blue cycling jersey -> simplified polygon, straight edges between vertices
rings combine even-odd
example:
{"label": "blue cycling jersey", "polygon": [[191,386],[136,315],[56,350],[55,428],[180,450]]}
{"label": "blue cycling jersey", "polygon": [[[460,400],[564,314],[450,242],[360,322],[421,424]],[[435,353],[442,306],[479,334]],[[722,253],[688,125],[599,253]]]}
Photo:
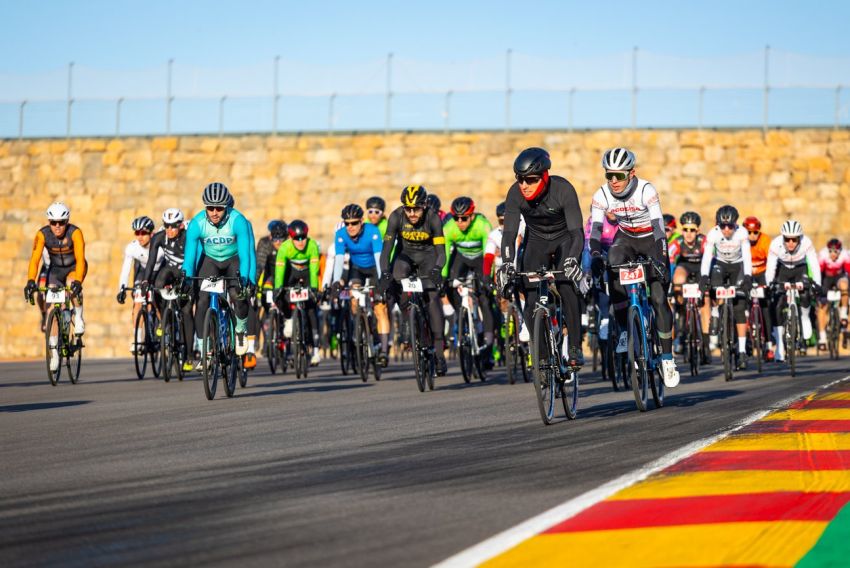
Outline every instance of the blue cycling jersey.
{"label": "blue cycling jersey", "polygon": [[376,254],[380,255],[382,248],[382,238],[378,227],[369,223],[364,223],[362,233],[354,240],[349,236],[345,227],[340,228],[335,235],[335,254],[340,257],[346,253],[350,254],[350,263],[359,268],[374,268],[376,265]]}
{"label": "blue cycling jersey", "polygon": [[190,222],[187,230],[183,268],[187,276],[191,277],[195,275],[202,254],[221,262],[238,255],[241,276],[251,282],[256,280],[256,265],[253,230],[249,221],[237,210],[229,209],[219,225],[213,225],[208,219],[205,210],[201,210]]}

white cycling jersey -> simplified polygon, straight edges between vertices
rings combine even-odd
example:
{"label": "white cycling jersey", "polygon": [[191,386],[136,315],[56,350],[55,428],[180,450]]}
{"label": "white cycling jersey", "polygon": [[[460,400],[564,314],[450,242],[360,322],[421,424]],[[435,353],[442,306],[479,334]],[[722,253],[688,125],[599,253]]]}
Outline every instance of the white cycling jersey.
{"label": "white cycling jersey", "polygon": [[710,230],[706,236],[705,246],[701,264],[701,274],[705,276],[709,275],[713,258],[722,262],[730,264],[743,263],[744,274],[752,276],[752,262],[750,246],[747,230],[739,225],[730,238],[724,236],[719,226],[716,226]]}
{"label": "white cycling jersey", "polygon": [[[135,260],[140,264],[140,268],[143,269],[147,267],[150,245],[144,247],[136,240],[134,240],[125,247],[124,258],[119,281],[119,289],[123,289],[128,286],[129,274]],[[158,253],[155,266],[155,270],[159,270],[163,263],[164,259],[163,248],[161,247]],[[140,277],[141,269],[134,275],[134,279]]]}
{"label": "white cycling jersey", "polygon": [[768,254],[766,274],[766,282],[769,286],[775,278],[777,268],[779,264],[790,269],[806,264],[810,278],[817,284],[822,285],[821,272],[816,250],[810,238],[804,235],[796,248],[790,252],[786,249],[782,235],[778,235],[771,243]]}
{"label": "white cycling jersey", "polygon": [[[345,226],[344,221],[340,220],[336,224],[331,234],[332,245],[327,250],[325,260],[325,264],[322,282],[320,284],[322,289],[326,289],[331,285],[333,277],[336,253],[335,250],[336,248],[333,243],[333,239],[339,229]],[[346,252],[345,257],[344,270],[348,265],[348,253]]]}
{"label": "white cycling jersey", "polygon": [[[487,242],[485,246],[484,255],[494,255],[494,260],[493,265],[495,270],[498,270],[502,266],[501,245],[503,233],[503,228],[500,226],[492,230],[488,236]],[[524,218],[520,215],[520,220],[518,234],[518,244],[525,232],[525,223]]]}
{"label": "white cycling jersey", "polygon": [[602,185],[595,193],[592,198],[591,211],[592,223],[602,226],[606,212],[610,212],[617,218],[620,229],[632,236],[639,237],[648,237],[653,235],[654,228],[652,223],[653,219],[659,221],[659,227],[663,227],[663,217],[658,194],[656,188],[648,181],[635,177],[633,183],[635,187],[629,187],[619,196],[614,195],[607,183]]}

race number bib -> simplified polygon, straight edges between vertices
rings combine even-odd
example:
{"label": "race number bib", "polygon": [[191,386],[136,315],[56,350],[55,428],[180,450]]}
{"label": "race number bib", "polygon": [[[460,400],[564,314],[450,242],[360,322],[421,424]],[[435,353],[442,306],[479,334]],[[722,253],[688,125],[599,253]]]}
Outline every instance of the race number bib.
{"label": "race number bib", "polygon": [[702,296],[699,285],[700,284],[693,283],[689,284],[683,284],[683,297],[687,299],[698,299]]}
{"label": "race number bib", "polygon": [[46,293],[46,302],[51,304],[58,303],[64,303],[66,298],[66,293],[64,289],[57,290],[48,290]]}
{"label": "race number bib", "polygon": [[292,303],[298,303],[307,301],[309,298],[309,290],[306,288],[302,288],[298,289],[291,289],[289,294],[289,298]]}
{"label": "race number bib", "polygon": [[422,281],[417,278],[405,278],[401,280],[402,290],[405,292],[423,292],[423,288]]}
{"label": "race number bib", "polygon": [[644,267],[641,265],[633,269],[629,269],[621,268],[619,271],[619,280],[622,285],[637,284],[645,282],[645,274]]}
{"label": "race number bib", "polygon": [[144,303],[146,298],[142,291],[143,290],[137,289],[133,292],[134,303]]}
{"label": "race number bib", "polygon": [[271,290],[267,290],[266,293],[266,302],[270,304],[275,302],[274,301],[274,292]]}
{"label": "race number bib", "polygon": [[827,293],[827,300],[830,302],[840,301],[841,294],[839,290],[829,290]]}
{"label": "race number bib", "polygon": [[224,280],[217,280],[205,279],[201,281],[200,290],[208,293],[213,293],[224,294]]}
{"label": "race number bib", "polygon": [[763,287],[759,287],[754,289],[753,289],[750,294],[751,298],[760,299],[766,298],[765,297],[765,291]]}

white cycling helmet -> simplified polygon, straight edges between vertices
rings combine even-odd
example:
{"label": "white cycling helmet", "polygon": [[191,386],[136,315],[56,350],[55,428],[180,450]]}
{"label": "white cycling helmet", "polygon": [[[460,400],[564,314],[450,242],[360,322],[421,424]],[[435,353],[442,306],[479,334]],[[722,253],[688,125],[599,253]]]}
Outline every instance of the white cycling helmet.
{"label": "white cycling helmet", "polygon": [[67,205],[61,202],[55,202],[50,205],[46,211],[47,218],[51,221],[65,221],[69,220],[70,214],[70,210]]}
{"label": "white cycling helmet", "polygon": [[606,151],[602,158],[602,167],[608,171],[630,171],[635,167],[636,159],[634,154],[626,148],[618,147]]}
{"label": "white cycling helmet", "polygon": [[166,224],[170,224],[181,223],[184,221],[184,217],[183,213],[180,209],[176,208],[170,208],[165,210],[162,216],[162,221]]}
{"label": "white cycling helmet", "polygon": [[794,220],[787,220],[782,224],[780,232],[783,237],[801,237],[803,234],[803,230],[801,225],[798,221]]}

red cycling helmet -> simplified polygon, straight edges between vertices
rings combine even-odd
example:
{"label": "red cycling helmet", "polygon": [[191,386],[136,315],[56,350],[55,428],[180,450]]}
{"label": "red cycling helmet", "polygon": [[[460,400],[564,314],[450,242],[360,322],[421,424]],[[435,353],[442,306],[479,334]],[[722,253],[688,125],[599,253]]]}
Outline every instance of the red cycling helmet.
{"label": "red cycling helmet", "polygon": [[761,227],[761,222],[757,217],[753,216],[749,216],[744,220],[743,225],[748,231],[760,231]]}

